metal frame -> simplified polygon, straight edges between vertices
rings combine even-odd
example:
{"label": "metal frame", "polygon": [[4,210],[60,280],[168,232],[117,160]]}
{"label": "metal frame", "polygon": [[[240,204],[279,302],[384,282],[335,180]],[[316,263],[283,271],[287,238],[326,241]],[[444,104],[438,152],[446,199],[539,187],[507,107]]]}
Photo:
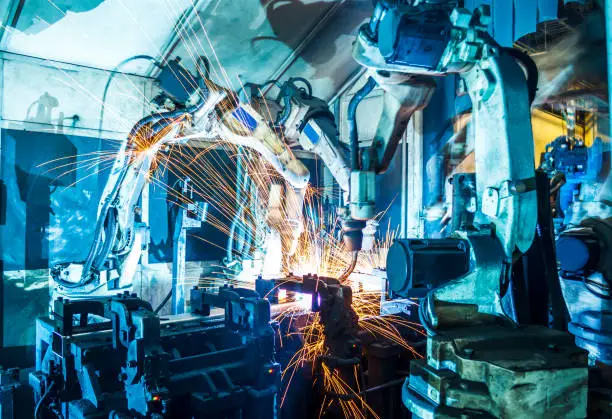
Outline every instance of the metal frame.
{"label": "metal frame", "polygon": [[424,235],[424,221],[422,215],[423,206],[424,166],[423,131],[423,111],[418,111],[413,116],[404,136],[402,144],[402,184],[401,199],[402,205],[401,210],[402,214],[400,236],[403,238],[422,238]]}

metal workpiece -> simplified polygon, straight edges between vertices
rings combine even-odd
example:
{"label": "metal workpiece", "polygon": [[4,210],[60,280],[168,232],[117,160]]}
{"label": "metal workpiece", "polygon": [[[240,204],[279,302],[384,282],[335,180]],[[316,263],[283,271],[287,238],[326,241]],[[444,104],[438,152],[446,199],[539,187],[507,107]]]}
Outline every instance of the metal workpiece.
{"label": "metal workpiece", "polygon": [[[270,324],[270,305],[252,291],[226,287],[217,293],[196,289],[191,297],[201,313],[161,318],[154,314],[149,304],[129,294],[99,300],[58,301],[56,306],[60,312],[54,319],[41,317],[37,322],[36,372],[31,374],[30,382],[34,389],[36,401],[47,410],[51,409],[66,418],[116,415],[130,417],[202,417],[209,414],[222,416],[236,414],[249,418],[272,418],[276,409],[275,396],[280,384],[280,367],[274,360],[274,332]],[[221,307],[215,314],[202,308]]]}
{"label": "metal workpiece", "polygon": [[510,328],[495,326],[483,326],[469,329],[456,329],[429,338],[426,358],[412,363],[410,376],[405,382],[402,393],[402,401],[417,418],[460,418],[464,416],[490,418],[526,417],[535,418],[586,418],[587,404],[587,384],[588,376],[586,352],[574,345],[570,334],[543,327]]}
{"label": "metal workpiece", "polygon": [[192,288],[191,293],[191,311],[196,314],[207,316],[211,315],[211,310],[215,308],[223,309],[225,313],[224,320],[225,326],[232,330],[237,330],[257,336],[263,336],[268,335],[273,332],[270,323],[271,318],[270,311],[270,305],[268,301],[260,296],[256,291],[240,288],[236,288],[225,285],[215,293],[196,287]]}
{"label": "metal workpiece", "polygon": [[311,296],[311,304],[310,311],[319,313],[319,321],[323,328],[324,344],[327,351],[327,362],[333,362],[332,359],[341,362],[355,363],[355,359],[358,355],[358,347],[356,343],[358,328],[358,317],[352,305],[353,299],[352,287],[342,284],[338,279],[308,274],[301,277],[293,276],[274,280],[256,279],[256,292],[274,304],[278,302],[278,291],[283,290],[294,293],[306,294]]}

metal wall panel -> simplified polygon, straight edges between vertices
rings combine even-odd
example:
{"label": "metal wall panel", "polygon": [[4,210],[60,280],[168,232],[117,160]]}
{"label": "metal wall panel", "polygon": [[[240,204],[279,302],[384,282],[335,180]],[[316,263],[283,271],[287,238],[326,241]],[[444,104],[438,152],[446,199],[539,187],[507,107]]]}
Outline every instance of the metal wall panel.
{"label": "metal wall panel", "polygon": [[514,14],[514,40],[518,39],[527,34],[535,31],[538,21],[538,3],[532,0],[514,0],[515,11]]}
{"label": "metal wall panel", "polygon": [[510,0],[495,0],[492,9],[493,31],[496,41],[503,46],[512,46],[514,39],[514,17],[513,19],[514,5]]}
{"label": "metal wall panel", "polygon": [[558,2],[555,0],[465,0],[464,4],[467,9],[473,10],[482,5],[487,5],[491,6],[492,21],[490,32],[501,46],[512,46],[513,42],[525,35],[529,33],[535,32],[538,23],[557,18],[558,10]]}
{"label": "metal wall panel", "polygon": [[549,0],[538,0],[538,18],[540,22],[556,19],[558,15],[558,2]]}
{"label": "metal wall panel", "polygon": [[[108,132],[98,133],[104,89],[111,72],[46,60],[34,59],[4,52],[0,58],[2,62],[2,108],[1,119],[13,123],[28,123],[40,126],[40,130],[45,132],[66,131],[73,129],[90,132],[84,135],[108,137]],[[127,133],[135,122],[150,112],[149,102],[152,97],[152,80],[147,78],[116,73],[105,99],[103,130],[107,131]],[[78,121],[66,119],[78,114]]]}

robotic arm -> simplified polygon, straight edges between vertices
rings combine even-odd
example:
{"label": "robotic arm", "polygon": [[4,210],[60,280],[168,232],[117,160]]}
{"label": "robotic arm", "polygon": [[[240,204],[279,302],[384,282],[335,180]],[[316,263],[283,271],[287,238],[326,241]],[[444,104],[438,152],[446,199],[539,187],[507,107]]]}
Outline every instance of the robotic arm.
{"label": "robotic arm", "polygon": [[[137,204],[145,184],[156,167],[156,155],[163,148],[171,144],[189,141],[193,145],[223,141],[253,149],[264,157],[284,178],[291,187],[268,211],[268,226],[279,232],[289,230],[291,246],[284,251],[289,254],[295,251],[297,240],[302,230],[302,209],[305,190],[309,180],[309,171],[293,154],[285,142],[254,107],[258,104],[238,103],[231,92],[207,80],[199,92],[207,98],[186,109],[152,115],[144,118],[133,127],[120,149],[100,201],[93,243],[84,262],[58,264],[51,271],[55,287],[53,291],[56,296],[78,297],[113,294],[120,290],[130,290],[141,252],[146,243],[146,227],[136,222]],[[288,139],[298,135],[305,149],[320,150],[323,160],[341,168],[342,162],[338,150],[328,143],[324,133],[332,136],[333,120],[329,116],[311,112],[318,124],[308,120],[306,128],[285,124]],[[288,120],[295,121],[306,106],[288,106]],[[326,141],[317,141],[318,135]]]}
{"label": "robotic arm", "polygon": [[[338,143],[338,133],[334,116],[329,110],[328,103],[312,95],[310,84],[306,80],[299,78],[290,78],[281,88],[280,96],[284,106],[275,124],[283,129],[284,135],[288,141],[295,142],[303,149],[319,156],[339,185],[343,192],[348,193],[349,189],[350,171],[347,160]],[[306,84],[307,90],[297,87],[298,80]]]}
{"label": "robotic arm", "polygon": [[[536,204],[533,138],[531,130],[530,103],[534,96],[537,77],[530,59],[516,51],[499,47],[487,33],[488,8],[482,6],[474,14],[456,7],[456,1],[430,1],[396,2],[382,1],[377,4],[372,20],[360,30],[353,52],[355,60],[368,68],[372,78],[384,88],[386,96],[397,95],[397,91],[388,84],[393,80],[399,80],[405,91],[423,92],[419,95],[406,93],[399,101],[409,111],[384,114],[378,133],[396,131],[385,127],[385,120],[393,120],[397,129],[404,129],[413,109],[425,106],[429,98],[425,86],[432,86],[433,78],[449,74],[460,74],[473,102],[473,121],[475,139],[477,193],[480,211],[489,221],[488,226],[481,226],[477,233],[456,232],[460,236],[468,238],[477,265],[473,271],[434,290],[423,304],[426,325],[437,328],[464,324],[493,317],[513,318],[512,313],[506,313],[501,304],[503,285],[508,283],[513,258],[530,247],[536,227]],[[361,167],[352,170],[351,205],[359,194],[369,198],[363,191],[371,191],[373,184],[371,170]],[[380,163],[386,160],[379,157],[393,154],[394,135],[382,136],[377,135],[379,151],[365,150],[362,154],[377,155]]]}
{"label": "robotic arm", "polygon": [[93,240],[85,261],[59,264],[51,269],[51,275],[55,285],[54,294],[59,296],[68,295],[72,298],[83,296],[103,295],[121,290],[130,289],[142,248],[146,245],[146,227],[136,222],[137,204],[145,184],[156,167],[156,154],[163,148],[177,141],[177,135],[183,128],[191,123],[192,115],[196,112],[211,112],[223,97],[217,92],[213,92],[198,104],[188,109],[151,115],[142,119],[134,126],[118,151],[116,159],[101,197]]}

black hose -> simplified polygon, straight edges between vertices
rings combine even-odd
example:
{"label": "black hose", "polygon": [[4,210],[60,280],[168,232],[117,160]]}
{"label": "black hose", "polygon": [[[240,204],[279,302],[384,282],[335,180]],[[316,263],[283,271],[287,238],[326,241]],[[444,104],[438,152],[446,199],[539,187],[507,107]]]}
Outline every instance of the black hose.
{"label": "black hose", "polygon": [[[188,110],[175,110],[177,111],[156,113],[147,116],[138,121],[132,128],[128,134],[128,138],[132,138],[146,125],[151,125],[152,127],[160,122],[166,123],[162,128],[168,125],[170,121],[188,112]],[[202,101],[198,103],[204,103]]]}
{"label": "black hose", "polygon": [[292,85],[297,88],[295,82],[300,82],[306,85],[308,98],[311,98],[313,93],[313,89],[311,84],[308,80],[303,77],[292,77],[287,81]]}
{"label": "black hose", "polygon": [[[279,127],[285,124],[291,113],[292,107],[291,102],[291,98],[294,93],[294,89],[304,91],[304,89],[296,87],[296,82],[300,82],[305,84],[307,97],[310,98],[312,97],[313,89],[311,83],[306,79],[302,77],[291,77],[285,84],[281,89],[283,108],[275,123],[276,126]],[[273,82],[277,82],[274,79]],[[265,83],[269,83],[269,81]]]}
{"label": "black hose", "polygon": [[524,52],[514,48],[505,47],[501,49],[506,52],[520,63],[526,72],[528,92],[529,104],[531,105],[534,101],[537,93],[537,89],[539,76],[538,70],[536,65],[529,55]]}
{"label": "black hose", "polygon": [[402,377],[377,386],[371,387],[361,391],[362,392],[356,393],[362,396],[363,396],[369,393],[378,391],[386,389],[390,387],[396,386],[400,384],[402,384],[406,381],[406,377]]}
{"label": "black hose", "polygon": [[349,134],[350,152],[351,170],[355,171],[360,169],[359,154],[359,139],[357,129],[356,113],[359,103],[376,87],[377,82],[370,76],[364,86],[358,91],[355,94],[351,100],[348,107],[348,122]]}

